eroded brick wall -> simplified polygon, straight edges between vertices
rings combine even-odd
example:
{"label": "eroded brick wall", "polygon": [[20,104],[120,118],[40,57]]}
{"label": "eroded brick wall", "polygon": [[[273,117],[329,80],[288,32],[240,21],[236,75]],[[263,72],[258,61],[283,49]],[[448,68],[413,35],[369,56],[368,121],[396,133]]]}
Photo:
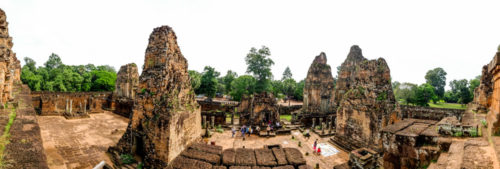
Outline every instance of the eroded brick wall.
{"label": "eroded brick wall", "polygon": [[35,109],[39,115],[64,115],[65,112],[78,113],[98,113],[103,111],[103,109],[109,107],[110,101],[111,92],[44,92],[32,92],[31,95],[32,99],[32,103]]}
{"label": "eroded brick wall", "polygon": [[465,110],[456,109],[436,108],[427,107],[415,106],[400,105],[402,117],[405,118],[423,119],[426,120],[434,120],[439,121],[444,118],[447,117],[453,116],[460,120],[465,112]]}

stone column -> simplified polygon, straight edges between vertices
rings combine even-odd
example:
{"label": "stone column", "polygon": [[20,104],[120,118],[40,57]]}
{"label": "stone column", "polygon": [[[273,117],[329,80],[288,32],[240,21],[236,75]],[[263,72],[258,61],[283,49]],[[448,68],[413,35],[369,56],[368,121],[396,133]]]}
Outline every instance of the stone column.
{"label": "stone column", "polygon": [[315,128],[315,124],[316,118],[312,118],[312,127],[313,131]]}
{"label": "stone column", "polygon": [[202,118],[202,127],[206,127],[205,128],[207,127],[206,122],[207,118],[206,115],[203,115]]}
{"label": "stone column", "polygon": [[85,99],[84,102],[83,112],[86,114],[87,101]]}
{"label": "stone column", "polygon": [[234,126],[234,112],[232,112],[231,117],[231,125]]}
{"label": "stone column", "polygon": [[211,128],[215,128],[215,116],[211,116]]}
{"label": "stone column", "polygon": [[65,112],[68,112],[68,108],[69,110],[68,106],[68,102],[69,102],[67,98],[66,100],[66,105]]}
{"label": "stone column", "polygon": [[329,127],[328,132],[330,135],[332,132],[332,122],[330,121],[331,122],[327,122],[329,123]]}
{"label": "stone column", "polygon": [[322,134],[325,134],[325,130],[326,126],[325,122],[322,122],[321,125],[322,130]]}
{"label": "stone column", "polygon": [[70,104],[69,109],[70,115],[72,112],[72,99],[70,99]]}

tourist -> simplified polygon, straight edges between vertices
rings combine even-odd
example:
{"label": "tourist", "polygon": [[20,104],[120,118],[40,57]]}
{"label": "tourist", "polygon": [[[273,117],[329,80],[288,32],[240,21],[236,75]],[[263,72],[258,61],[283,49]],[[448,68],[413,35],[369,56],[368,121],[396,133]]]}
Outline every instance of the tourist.
{"label": "tourist", "polygon": [[317,154],[320,155],[322,154],[320,154],[321,152],[321,148],[319,146],[317,149]]}
{"label": "tourist", "polygon": [[235,127],[233,125],[232,130],[232,138],[234,138],[236,131]]}
{"label": "tourist", "polygon": [[269,135],[271,127],[270,129],[270,125],[268,125],[266,129],[267,133],[267,135]]}
{"label": "tourist", "polygon": [[249,128],[249,138],[250,136],[253,132],[253,130],[251,126]]}
{"label": "tourist", "polygon": [[280,127],[280,122],[278,120],[276,123],[276,129],[280,129],[281,125]]}
{"label": "tourist", "polygon": [[317,139],[314,141],[313,148],[316,152],[317,143],[318,139]]}
{"label": "tourist", "polygon": [[260,133],[260,127],[258,126],[256,126],[256,129],[257,133]]}
{"label": "tourist", "polygon": [[241,135],[244,139],[245,135],[246,127],[244,124],[241,129]]}

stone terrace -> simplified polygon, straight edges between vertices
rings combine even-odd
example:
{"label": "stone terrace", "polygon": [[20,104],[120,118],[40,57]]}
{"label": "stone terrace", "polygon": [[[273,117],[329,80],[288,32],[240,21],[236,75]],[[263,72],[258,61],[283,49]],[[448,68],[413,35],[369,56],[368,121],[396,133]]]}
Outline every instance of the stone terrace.
{"label": "stone terrace", "polygon": [[262,169],[285,169],[312,168],[312,167],[306,165],[306,161],[301,152],[295,148],[284,148],[276,147],[271,149],[269,148],[259,148],[255,149],[247,148],[233,148],[222,150],[222,146],[211,145],[200,143],[193,143],[189,148],[182,152],[181,155],[172,161],[169,168],[174,169],[196,169],[200,168],[207,169],[213,168],[218,169],[224,169],[228,168],[233,169],[238,168],[247,169],[253,169],[257,168]]}

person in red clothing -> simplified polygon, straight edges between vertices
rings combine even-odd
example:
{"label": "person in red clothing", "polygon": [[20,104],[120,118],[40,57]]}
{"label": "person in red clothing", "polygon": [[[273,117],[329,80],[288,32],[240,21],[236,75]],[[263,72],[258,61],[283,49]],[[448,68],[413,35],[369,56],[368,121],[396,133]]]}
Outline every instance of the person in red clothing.
{"label": "person in red clothing", "polygon": [[319,146],[317,149],[317,154],[320,155],[321,155],[321,148]]}

